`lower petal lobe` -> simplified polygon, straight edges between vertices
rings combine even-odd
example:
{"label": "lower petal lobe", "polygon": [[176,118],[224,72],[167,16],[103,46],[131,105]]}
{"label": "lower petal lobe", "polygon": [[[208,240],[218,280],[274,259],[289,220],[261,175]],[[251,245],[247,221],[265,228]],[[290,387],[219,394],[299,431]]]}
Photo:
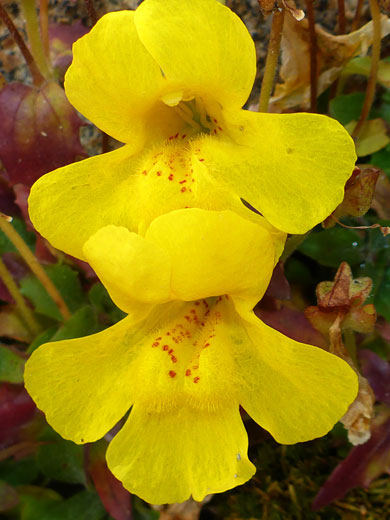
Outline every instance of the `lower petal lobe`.
{"label": "lower petal lobe", "polygon": [[257,423],[270,432],[277,441],[284,444],[291,444],[308,440],[325,435],[344,414],[351,403],[356,397],[358,386],[356,374],[345,361],[317,347],[296,342],[264,324],[253,315],[248,315],[248,319],[242,322],[251,341],[239,342],[235,351],[237,364],[242,375],[243,384],[240,394],[240,404]]}
{"label": "lower petal lobe", "polygon": [[245,482],[255,473],[255,468],[247,458],[248,439],[239,412],[238,403],[232,403],[228,406],[213,410],[197,410],[188,405],[178,407],[163,413],[150,413],[140,405],[134,405],[126,424],[109,445],[107,453],[108,466],[113,473],[123,484],[125,488],[151,503],[156,504],[182,502],[192,495],[195,500],[202,501],[206,494],[222,492]]}

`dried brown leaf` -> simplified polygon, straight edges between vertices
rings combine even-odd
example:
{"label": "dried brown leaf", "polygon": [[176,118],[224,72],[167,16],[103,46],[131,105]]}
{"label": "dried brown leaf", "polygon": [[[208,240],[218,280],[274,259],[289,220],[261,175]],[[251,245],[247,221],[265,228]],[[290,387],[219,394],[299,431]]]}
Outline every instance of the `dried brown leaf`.
{"label": "dried brown leaf", "polygon": [[[306,19],[298,22],[291,16],[286,16],[284,25],[282,43],[282,64],[280,72],[280,76],[283,82],[277,84],[270,105],[273,111],[277,112],[293,107],[310,108],[310,42],[308,22]],[[346,64],[355,56],[366,54],[373,40],[373,23],[369,22],[358,30],[346,35],[332,35],[316,24],[318,47],[317,54],[318,72],[318,96],[322,93],[338,78]],[[382,38],[390,34],[390,20],[386,15],[382,15],[381,20]]]}

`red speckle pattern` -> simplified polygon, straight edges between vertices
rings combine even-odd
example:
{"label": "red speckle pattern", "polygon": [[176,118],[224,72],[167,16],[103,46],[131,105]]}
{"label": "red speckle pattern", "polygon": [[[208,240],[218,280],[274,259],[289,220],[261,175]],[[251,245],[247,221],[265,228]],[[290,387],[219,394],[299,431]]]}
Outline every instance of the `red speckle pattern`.
{"label": "red speckle pattern", "polygon": [[201,374],[202,360],[201,355],[203,350],[213,347],[213,339],[216,335],[216,329],[222,318],[219,306],[224,297],[219,297],[208,300],[205,299],[190,303],[184,305],[185,313],[172,324],[169,329],[164,330],[162,335],[154,338],[151,343],[152,348],[158,350],[168,357],[169,363],[173,363],[177,366],[176,371],[168,370],[168,375],[172,378],[176,377],[178,372],[183,377],[188,377],[192,376],[194,371],[198,371],[191,381],[195,384],[199,383],[201,379]]}
{"label": "red speckle pattern", "polygon": [[177,185],[177,194],[192,194],[192,186],[195,181],[193,169],[191,167],[191,154],[188,149],[183,145],[182,140],[186,138],[186,134],[181,135],[177,134],[172,136],[168,140],[169,144],[164,147],[161,151],[156,153],[143,165],[144,169],[140,170],[145,182],[151,181],[162,182],[169,180],[174,191]]}

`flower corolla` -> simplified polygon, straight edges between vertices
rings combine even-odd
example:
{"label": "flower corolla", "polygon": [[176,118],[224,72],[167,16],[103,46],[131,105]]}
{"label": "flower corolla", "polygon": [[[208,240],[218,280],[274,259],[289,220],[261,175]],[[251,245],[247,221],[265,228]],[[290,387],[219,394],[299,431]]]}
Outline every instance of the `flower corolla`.
{"label": "flower corolla", "polygon": [[198,501],[210,493],[222,492],[245,482],[254,474],[255,468],[248,458],[248,441],[239,410],[240,404],[254,420],[272,434],[277,441],[287,445],[325,435],[345,412],[357,393],[357,376],[345,361],[319,348],[294,341],[262,323],[251,310],[268,285],[275,261],[273,239],[266,226],[250,222],[230,211],[211,211],[194,208],[177,210],[153,219],[143,237],[121,226],[107,225],[93,234],[83,246],[83,254],[102,280],[114,302],[129,315],[117,324],[97,334],[82,338],[49,343],[39,347],[27,362],[25,373],[26,388],[55,430],[65,438],[80,444],[97,441],[131,410],[127,419],[108,447],[107,460],[110,469],[127,489],[152,503],[182,502],[192,495]]}
{"label": "flower corolla", "polygon": [[170,211],[187,207],[217,210],[231,210],[254,221],[257,216],[241,203],[243,199],[257,210],[276,228],[286,233],[303,233],[326,218],[342,200],[345,182],[352,173],[355,157],[353,141],[339,122],[325,116],[313,114],[274,114],[256,113],[242,109],[251,91],[256,71],[256,60],[254,44],[245,26],[233,12],[215,0],[146,0],[134,11],[111,12],[102,17],[90,32],[75,43],[73,49],[73,62],[66,75],[65,88],[69,100],[81,113],[105,132],[125,144],[119,149],[60,168],[44,176],[33,186],[29,201],[30,216],[36,229],[56,247],[84,260],[83,243],[102,227],[111,224],[143,233],[154,218]]}

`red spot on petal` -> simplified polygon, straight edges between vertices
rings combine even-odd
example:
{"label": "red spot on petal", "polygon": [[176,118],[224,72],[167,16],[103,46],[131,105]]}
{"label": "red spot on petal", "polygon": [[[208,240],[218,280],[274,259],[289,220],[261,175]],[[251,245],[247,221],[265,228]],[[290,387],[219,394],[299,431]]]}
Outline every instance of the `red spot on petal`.
{"label": "red spot on petal", "polygon": [[164,345],[163,347],[163,351],[168,351],[169,350],[169,346],[168,345]]}
{"label": "red spot on petal", "polygon": [[185,373],[186,376],[190,376],[191,374],[191,370],[189,369],[187,369]]}
{"label": "red spot on petal", "polygon": [[179,184],[183,184],[187,182],[185,179],[181,181],[180,180]]}
{"label": "red spot on petal", "polygon": [[159,342],[157,341],[156,341],[151,345],[154,347],[158,347],[159,346]]}
{"label": "red spot on petal", "polygon": [[142,170],[142,175],[147,175],[147,171],[145,169],[143,172]]}
{"label": "red spot on petal", "polygon": [[170,174],[168,177],[169,180],[172,181],[174,177],[173,174]]}
{"label": "red spot on petal", "polygon": [[162,172],[160,171],[158,171],[156,172],[157,176],[161,176],[162,174]]}
{"label": "red spot on petal", "polygon": [[197,300],[195,303],[196,306],[199,306],[200,304],[199,300],[198,302]]}
{"label": "red spot on petal", "polygon": [[181,192],[184,192],[188,189],[186,187],[182,187],[181,190]]}
{"label": "red spot on petal", "polygon": [[171,349],[168,351],[168,354],[172,354],[174,351],[175,350]]}
{"label": "red spot on petal", "polygon": [[222,129],[219,125],[218,128],[221,132],[222,130]]}
{"label": "red spot on petal", "polygon": [[203,158],[200,158],[199,161],[202,162],[206,159]]}
{"label": "red spot on petal", "polygon": [[205,349],[207,347],[210,346],[210,343],[205,343],[204,346]]}
{"label": "red spot on petal", "polygon": [[174,378],[176,376],[176,372],[172,370],[168,372],[169,376],[172,378]]}
{"label": "red spot on petal", "polygon": [[200,377],[195,377],[193,380],[194,383],[198,383],[200,379]]}
{"label": "red spot on petal", "polygon": [[171,356],[171,359],[173,363],[176,363],[177,362],[177,358],[175,356]]}

